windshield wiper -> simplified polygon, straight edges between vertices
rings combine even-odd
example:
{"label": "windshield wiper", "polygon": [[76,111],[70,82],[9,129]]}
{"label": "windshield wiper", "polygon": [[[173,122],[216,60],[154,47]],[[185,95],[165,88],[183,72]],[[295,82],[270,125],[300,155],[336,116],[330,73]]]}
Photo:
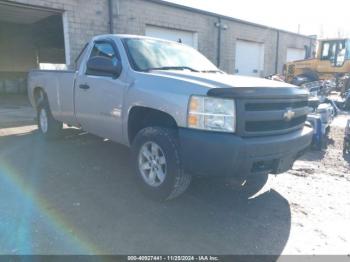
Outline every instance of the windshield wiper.
{"label": "windshield wiper", "polygon": [[201,72],[190,67],[184,66],[164,66],[166,67],[150,68],[146,69],[145,71],[162,70],[189,70],[193,72]]}
{"label": "windshield wiper", "polygon": [[224,72],[220,70],[203,70],[199,72],[204,73],[219,73],[223,74]]}

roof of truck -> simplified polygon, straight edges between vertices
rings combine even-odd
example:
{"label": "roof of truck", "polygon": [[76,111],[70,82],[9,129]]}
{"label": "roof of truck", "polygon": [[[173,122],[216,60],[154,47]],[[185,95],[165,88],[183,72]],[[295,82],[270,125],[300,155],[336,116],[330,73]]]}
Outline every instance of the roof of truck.
{"label": "roof of truck", "polygon": [[[151,39],[166,42],[175,42],[173,41],[172,41],[160,38],[153,37],[140,35],[122,34],[103,34],[105,35],[100,35],[93,37],[92,41],[93,40],[99,40],[101,39],[115,37],[121,39]],[[180,42],[179,44],[181,44]]]}

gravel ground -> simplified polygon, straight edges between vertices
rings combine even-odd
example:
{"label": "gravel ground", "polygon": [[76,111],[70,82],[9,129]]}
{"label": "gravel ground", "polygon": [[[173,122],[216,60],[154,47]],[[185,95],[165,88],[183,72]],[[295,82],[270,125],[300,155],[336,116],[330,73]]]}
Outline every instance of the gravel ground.
{"label": "gravel ground", "polygon": [[343,145],[344,131],[346,122],[349,117],[348,115],[341,115],[334,120],[329,137],[329,145],[323,152],[311,151],[304,155],[300,160],[296,162],[292,170],[280,176],[271,179],[268,186],[275,189],[287,199],[290,205],[292,213],[292,224],[290,238],[283,253],[288,254],[350,254],[350,156],[343,156]]}
{"label": "gravel ground", "polygon": [[310,151],[297,161],[292,171],[276,176],[270,176],[266,185],[254,196],[249,199],[243,198],[226,183],[204,179],[195,180],[187,192],[181,198],[165,203],[157,203],[144,198],[134,186],[128,152],[125,148],[73,129],[66,129],[66,135],[62,140],[50,143],[42,142],[33,123],[34,111],[24,102],[3,103],[0,98],[0,254],[194,254],[350,254],[350,157],[342,156],[342,145],[347,114],[337,117],[332,125],[328,147],[324,152]]}

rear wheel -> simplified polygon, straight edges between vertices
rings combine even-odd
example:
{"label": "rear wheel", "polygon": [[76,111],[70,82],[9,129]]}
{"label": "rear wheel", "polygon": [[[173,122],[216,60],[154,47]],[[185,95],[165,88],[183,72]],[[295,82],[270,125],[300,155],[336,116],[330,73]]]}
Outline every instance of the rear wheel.
{"label": "rear wheel", "polygon": [[143,192],[153,199],[160,200],[169,200],[177,197],[183,193],[188,187],[191,180],[191,176],[185,173],[182,167],[180,155],[180,149],[175,130],[157,127],[149,127],[140,131],[137,135],[132,145],[132,156],[137,180]]}
{"label": "rear wheel", "polygon": [[61,133],[63,126],[62,122],[60,122],[54,119],[52,115],[49,107],[47,102],[44,101],[39,104],[37,112],[37,116],[38,126],[40,132],[44,137],[46,139],[53,139],[58,138],[61,134]]}

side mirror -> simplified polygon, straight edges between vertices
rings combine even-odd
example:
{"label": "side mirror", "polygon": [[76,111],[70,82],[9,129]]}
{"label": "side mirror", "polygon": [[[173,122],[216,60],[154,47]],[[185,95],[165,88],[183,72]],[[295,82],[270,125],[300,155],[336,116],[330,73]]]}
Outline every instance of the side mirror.
{"label": "side mirror", "polygon": [[122,67],[120,62],[118,60],[116,64],[110,59],[105,57],[93,57],[88,60],[87,65],[87,70],[88,74],[106,76],[119,77],[122,71]]}

